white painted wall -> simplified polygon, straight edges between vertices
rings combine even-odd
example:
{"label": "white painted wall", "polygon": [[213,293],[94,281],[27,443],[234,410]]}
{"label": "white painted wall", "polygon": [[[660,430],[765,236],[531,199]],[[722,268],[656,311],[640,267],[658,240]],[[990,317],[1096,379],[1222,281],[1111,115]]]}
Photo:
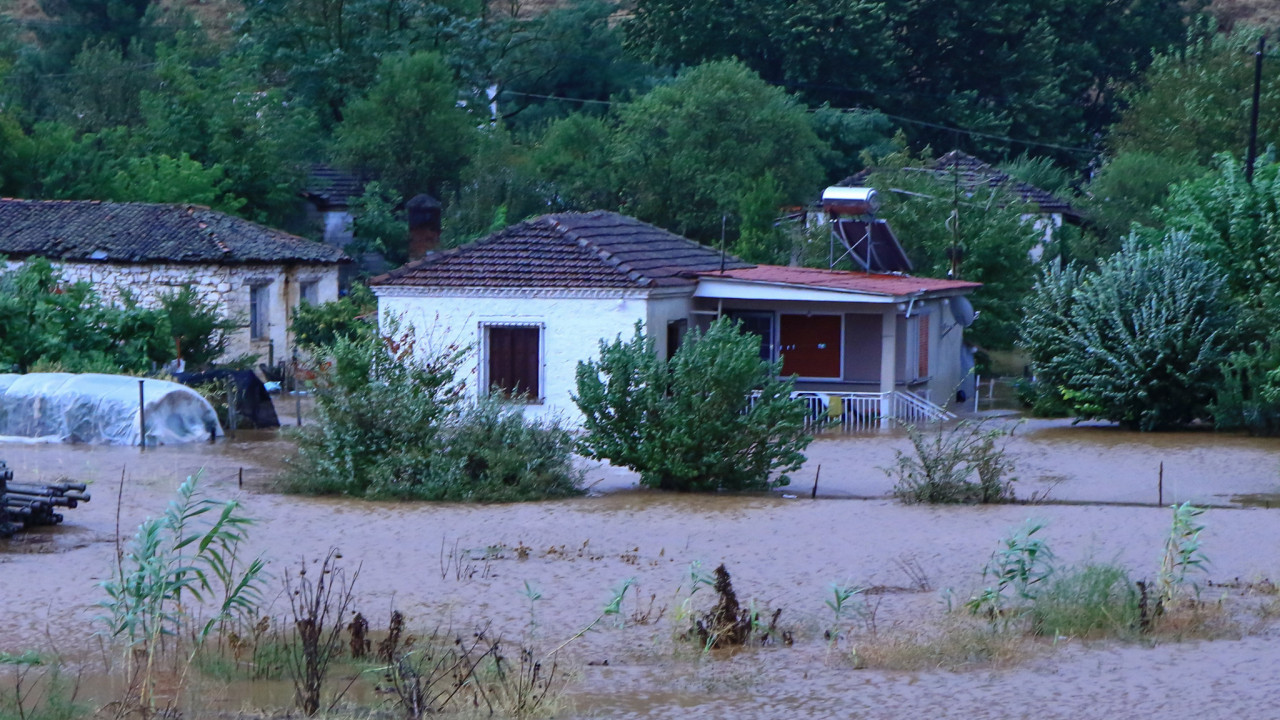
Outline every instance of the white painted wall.
{"label": "white painted wall", "polygon": [[384,330],[394,318],[413,327],[418,340],[417,352],[437,353],[454,344],[470,348],[461,372],[472,397],[485,381],[481,359],[484,352],[484,325],[537,324],[542,328],[541,403],[530,404],[526,411],[536,416],[559,415],[572,425],[581,424],[581,416],[571,398],[575,388],[575,373],[578,361],[597,358],[600,339],[631,338],[635,322],[661,323],[662,332],[654,335],[665,344],[665,318],[688,316],[688,298],[649,298],[649,291],[599,290],[512,290],[373,287],[379,298],[379,312]]}
{"label": "white painted wall", "polygon": [[[129,265],[109,263],[69,262],[53,264],[67,282],[88,281],[94,286],[100,297],[109,302],[118,302],[123,292],[128,291],[144,306],[155,306],[160,296],[190,283],[207,301],[217,302],[225,317],[234,318],[240,326],[228,345],[227,356],[232,357],[248,353],[261,355],[261,362],[266,362],[274,344],[276,361],[289,358],[293,342],[288,327],[299,301],[302,282],[316,281],[320,303],[338,299],[338,266],[333,264],[293,265],[277,264],[248,266],[234,265],[189,265],[164,263]],[[271,288],[268,311],[269,337],[261,340],[250,339],[249,325],[250,286],[263,283]],[[7,269],[19,268],[21,261],[6,261]]]}

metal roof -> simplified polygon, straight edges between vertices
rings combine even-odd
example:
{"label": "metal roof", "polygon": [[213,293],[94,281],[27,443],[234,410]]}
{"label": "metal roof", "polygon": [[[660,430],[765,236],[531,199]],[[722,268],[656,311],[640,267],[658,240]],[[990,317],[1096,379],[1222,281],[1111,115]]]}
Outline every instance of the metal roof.
{"label": "metal roof", "polygon": [[954,292],[958,291],[967,292],[978,288],[982,284],[965,281],[917,277],[905,275],[877,274],[849,271],[766,265],[727,270],[723,273],[717,272],[702,272],[698,276],[709,279],[724,279],[751,283],[784,285],[897,297],[908,297],[921,294]]}

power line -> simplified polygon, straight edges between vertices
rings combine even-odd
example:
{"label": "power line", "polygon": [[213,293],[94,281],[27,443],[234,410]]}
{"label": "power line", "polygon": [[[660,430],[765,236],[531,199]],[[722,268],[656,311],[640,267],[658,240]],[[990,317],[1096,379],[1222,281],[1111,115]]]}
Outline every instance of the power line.
{"label": "power line", "polygon": [[[1022,139],[959,127],[919,120],[870,108],[851,107],[853,108],[826,108],[840,112],[874,112],[905,123],[949,131],[971,136],[1030,146],[1094,155],[1098,152],[1093,149]],[[630,102],[574,98],[504,90],[505,94],[549,100],[610,106],[615,105],[630,105]],[[809,108],[808,112],[817,112],[819,108]]]}

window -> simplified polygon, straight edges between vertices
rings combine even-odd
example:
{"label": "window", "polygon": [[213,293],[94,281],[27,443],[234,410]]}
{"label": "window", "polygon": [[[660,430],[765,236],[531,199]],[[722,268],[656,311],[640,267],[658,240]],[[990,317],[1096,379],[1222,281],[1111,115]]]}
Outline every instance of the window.
{"label": "window", "polygon": [[265,340],[269,338],[270,288],[271,284],[256,284],[250,286],[250,336],[252,340]]}
{"label": "window", "polygon": [[738,321],[743,332],[755,334],[759,337],[761,342],[760,355],[761,359],[770,362],[774,360],[774,316],[772,312],[745,311],[728,311],[724,313],[731,319]]}
{"label": "window", "polygon": [[667,323],[666,348],[667,359],[671,359],[676,353],[681,345],[688,330],[688,319],[678,319]]}
{"label": "window", "polygon": [[516,326],[491,325],[486,327],[486,353],[487,385],[492,392],[500,393],[509,398],[537,402],[541,397],[541,327],[528,325]]}
{"label": "window", "polygon": [[300,282],[299,297],[301,301],[313,306],[319,304],[319,282],[314,280],[304,280]]}

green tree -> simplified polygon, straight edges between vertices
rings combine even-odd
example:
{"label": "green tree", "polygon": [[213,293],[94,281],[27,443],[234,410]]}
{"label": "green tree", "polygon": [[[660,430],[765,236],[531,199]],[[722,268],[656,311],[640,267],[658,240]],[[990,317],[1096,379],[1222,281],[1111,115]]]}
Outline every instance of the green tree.
{"label": "green tree", "polygon": [[157,297],[159,310],[163,313],[173,346],[173,356],[182,358],[190,369],[206,367],[218,360],[225,352],[233,333],[238,329],[239,323],[223,314],[222,309],[216,301],[205,300],[192,285],[186,285],[174,290],[162,293]]}
{"label": "green tree", "polygon": [[758,181],[749,186],[740,201],[739,215],[741,219],[738,239],[733,248],[733,253],[747,262],[766,264],[787,265],[790,261],[792,239],[777,223],[780,208],[785,204],[781,189],[771,173],[767,172]]}
{"label": "green tree", "polygon": [[[519,21],[520,34],[508,53],[500,59],[494,79],[497,85],[496,99],[504,124],[515,131],[540,128],[550,120],[582,112],[603,114],[606,101],[638,91],[650,84],[651,67],[639,61],[623,47],[623,33],[615,21],[616,4],[600,0],[569,0]],[[581,101],[569,102],[561,98]]]}
{"label": "green tree", "polygon": [[136,139],[141,148],[133,154],[179,157],[184,153],[208,169],[219,164],[230,182],[225,191],[246,201],[239,214],[255,220],[279,226],[297,212],[298,195],[306,179],[307,159],[312,156],[318,140],[314,115],[305,107],[290,102],[281,90],[260,86],[251,67],[242,57],[226,56],[216,63],[203,56],[206,50],[189,37],[161,49],[156,70],[160,87],[142,92],[141,101],[144,124]]}
{"label": "green tree", "polygon": [[802,0],[782,3],[769,0],[746,0],[729,5],[711,0],[636,0],[626,27],[628,47],[655,64],[682,66],[737,58],[769,83],[802,89],[805,96],[845,104],[867,100],[873,89],[886,86],[899,62],[899,52],[889,29],[888,4],[871,0]]}
{"label": "green tree", "polygon": [[[1145,69],[1154,51],[1182,45],[1188,22],[1207,4],[1201,0],[1181,4],[1158,0],[1118,3],[1108,0],[1001,0],[995,3],[976,0],[812,0],[784,3],[754,0],[727,5],[713,0],[637,0],[626,28],[631,47],[655,63],[679,66],[737,57],[771,83],[799,90],[810,103],[828,101],[837,106],[864,105],[932,124],[911,126],[915,144],[957,142],[947,125],[1046,143],[1086,144],[1114,119],[1119,105],[1118,91]],[[967,149],[1008,156],[1025,150],[998,139],[967,136]]]}
{"label": "green tree", "polygon": [[866,184],[879,190],[884,205],[878,215],[888,221],[914,266],[915,274],[933,277],[950,276],[953,247],[962,251],[958,279],[984,283],[972,296],[973,305],[981,314],[967,335],[982,347],[1003,349],[1011,347],[1016,341],[1023,302],[1034,283],[1035,272],[1030,253],[1045,236],[1032,220],[1038,210],[999,188],[977,188],[968,193],[945,172],[938,175],[901,169],[929,165],[927,157],[916,158],[904,153],[886,158],[883,168],[869,174]]}
{"label": "green tree", "polygon": [[399,193],[380,181],[374,181],[366,185],[363,194],[351,202],[353,241],[343,249],[354,259],[367,252],[381,253],[391,263],[402,264],[408,257],[408,228],[407,219],[402,211],[404,199]]}
{"label": "green tree", "polygon": [[346,296],[314,306],[304,302],[295,310],[290,328],[296,339],[299,348],[318,356],[328,355],[330,349],[340,338],[353,342],[368,342],[374,339],[377,329],[377,299],[365,285],[354,283]]}
{"label": "green tree", "polygon": [[[1198,179],[1180,184],[1171,190],[1168,201],[1154,212],[1160,224],[1171,231],[1186,233],[1223,271],[1243,324],[1255,339],[1258,333],[1271,333],[1280,319],[1280,210],[1280,163],[1266,160],[1258,166],[1253,183],[1246,182],[1241,164],[1226,154],[1217,157],[1217,170]],[[1144,230],[1141,234],[1148,242],[1159,243],[1163,237],[1159,230]]]}
{"label": "green tree", "polygon": [[235,214],[247,202],[229,193],[231,183],[221,165],[215,164],[207,168],[189,157],[186,153],[181,153],[177,159],[164,154],[122,159],[121,168],[112,178],[103,198],[120,201],[160,203],[192,203]]}
{"label": "green tree", "polygon": [[336,153],[347,165],[371,171],[406,197],[425,192],[440,197],[443,185],[456,183],[475,143],[475,122],[464,109],[458,107],[459,94],[451,72],[439,53],[396,54],[384,58],[379,68],[377,79],[364,96],[350,103],[336,132]]}
{"label": "green tree", "polygon": [[118,306],[104,303],[88,282],[67,283],[48,261],[42,258],[31,258],[16,269],[0,273],[0,335],[6,339],[0,346],[0,368],[16,367],[21,373],[39,367],[73,372],[112,372],[149,370],[151,362],[162,363],[173,358],[168,317],[159,309],[142,307],[126,293]]}
{"label": "green tree", "polygon": [[692,333],[669,362],[658,357],[652,340],[644,335],[638,323],[632,340],[601,341],[599,360],[579,362],[576,373],[577,393],[573,399],[585,417],[582,453],[638,471],[645,486],[681,491],[764,490],[789,483],[785,473],[798,469],[804,461],[803,451],[813,437],[804,428],[805,407],[790,397],[793,381],[777,379],[781,364],[760,361],[758,337],[740,331],[735,323],[724,318],[713,323],[705,333]]}
{"label": "green tree", "polygon": [[278,86],[287,87],[291,98],[296,98],[317,113],[324,128],[344,120],[346,105],[371,84],[378,70],[380,58],[415,46],[421,36],[417,28],[433,5],[412,0],[264,0],[247,4],[236,29],[249,43],[248,52],[257,67]]}
{"label": "green tree", "polygon": [[724,215],[736,215],[742,197],[757,179],[770,171],[785,202],[801,202],[821,183],[822,171],[818,159],[825,149],[809,123],[803,108],[782,90],[769,86],[747,67],[735,61],[721,61],[685,69],[673,82],[659,87],[620,110],[611,151],[617,168],[624,209],[637,217],[700,241],[718,240]]}
{"label": "green tree", "polygon": [[618,182],[613,174],[615,169],[611,162],[610,144],[613,130],[609,120],[581,113],[576,113],[551,123],[531,150],[531,160],[533,171],[546,188],[544,193],[549,206],[556,211],[587,211],[595,209],[616,209],[620,203],[616,189]]}
{"label": "green tree", "polygon": [[60,66],[65,67],[88,43],[97,43],[122,53],[137,52],[143,49],[140,45],[148,39],[147,35],[155,26],[156,13],[150,0],[39,0],[40,10],[52,21],[33,25],[44,54],[61,61]]}
{"label": "green tree", "polygon": [[500,230],[508,225],[547,210],[546,192],[532,171],[529,148],[519,142],[500,124],[478,134],[473,157],[461,174],[461,180],[444,216],[442,241],[448,246],[454,246]]}
{"label": "green tree", "polygon": [[1190,159],[1141,150],[1125,150],[1108,159],[1098,171],[1085,189],[1085,196],[1081,205],[1086,212],[1096,233],[1114,250],[1118,248],[1122,238],[1132,231],[1135,224],[1164,229],[1157,217],[1158,207],[1165,203],[1171,189],[1181,182],[1202,175],[1206,170]]}
{"label": "green tree", "polygon": [[1170,429],[1207,416],[1232,339],[1233,315],[1226,277],[1199,246],[1182,235],[1173,235],[1157,247],[1143,247],[1133,239],[1091,274],[1072,267],[1062,271],[1048,268],[1028,302],[1023,340],[1039,382],[1047,383],[1081,418],[1098,418],[1143,431]]}
{"label": "green tree", "polygon": [[[1194,29],[1185,49],[1178,48],[1156,56],[1139,84],[1126,97],[1128,107],[1107,138],[1113,153],[1142,152],[1206,166],[1216,153],[1227,152],[1240,157],[1246,149],[1253,87],[1253,56],[1261,30],[1243,26],[1229,35]],[[1259,125],[1260,148],[1280,140],[1280,78],[1272,68],[1264,68]]]}

